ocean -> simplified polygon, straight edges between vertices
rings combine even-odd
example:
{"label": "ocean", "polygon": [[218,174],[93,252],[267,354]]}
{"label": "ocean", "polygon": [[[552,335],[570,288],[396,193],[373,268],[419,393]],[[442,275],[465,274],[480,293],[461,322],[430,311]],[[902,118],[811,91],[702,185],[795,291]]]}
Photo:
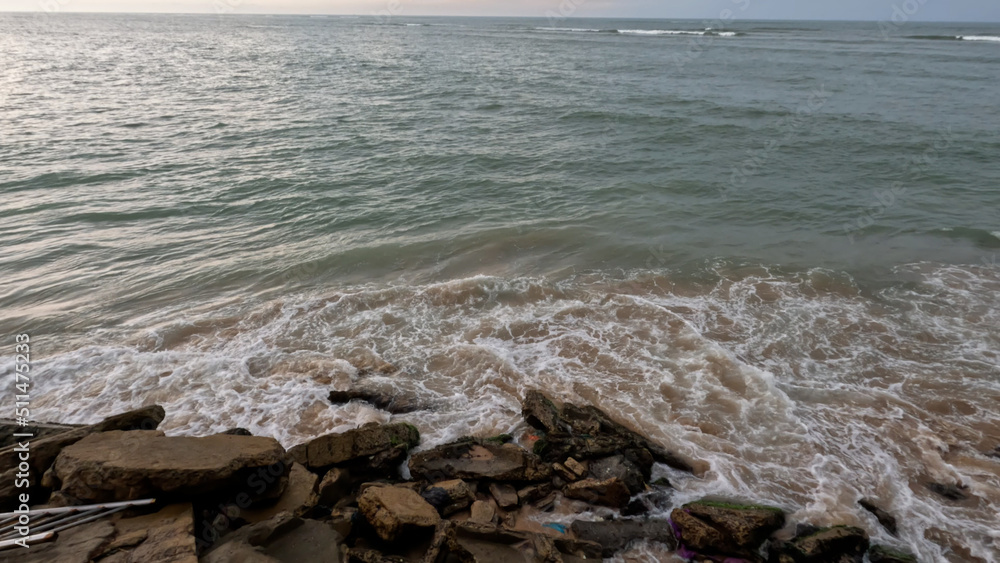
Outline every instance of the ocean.
{"label": "ocean", "polygon": [[[596,405],[700,465],[697,477],[661,470],[676,486],[675,504],[710,495],[781,505],[799,522],[862,525],[878,543],[911,549],[924,561],[1000,561],[1000,459],[986,455],[1000,445],[1000,25],[890,23],[455,18],[29,14],[0,14],[0,332],[9,350],[0,357],[5,382],[14,371],[14,334],[30,333],[33,355],[32,415],[41,420],[84,423],[145,404],[163,404],[168,433],[201,434],[241,426],[291,445],[390,416],[360,403],[331,406],[328,391],[356,387],[402,393],[426,408],[397,418],[417,424],[428,447],[466,435],[523,434],[519,398],[536,387],[557,398]],[[876,498],[900,520],[899,538],[891,537],[855,504],[861,496]],[[965,502],[947,501],[927,489],[932,482],[967,486]]]}

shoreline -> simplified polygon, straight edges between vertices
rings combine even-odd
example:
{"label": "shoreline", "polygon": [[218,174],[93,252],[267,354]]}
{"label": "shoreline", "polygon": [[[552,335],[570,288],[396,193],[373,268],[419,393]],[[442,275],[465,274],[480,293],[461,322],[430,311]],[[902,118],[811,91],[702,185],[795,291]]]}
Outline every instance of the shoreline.
{"label": "shoreline", "polygon": [[[420,451],[420,429],[408,423],[371,423],[346,432],[324,435],[286,450],[273,438],[253,436],[243,428],[203,437],[167,436],[156,428],[166,415],[161,406],[144,407],[89,426],[43,425],[30,445],[31,499],[44,500],[47,508],[156,498],[155,506],[133,508],[61,532],[55,541],[0,551],[0,562],[65,561],[170,561],[194,563],[310,561],[353,562],[537,561],[552,562],[608,559],[641,546],[678,561],[801,563],[827,561],[915,562],[917,558],[889,546],[873,545],[865,529],[844,525],[819,528],[806,522],[792,522],[783,508],[761,505],[753,499],[706,498],[674,507],[671,500],[673,488],[667,479],[651,479],[654,464],[692,475],[700,464],[661,447],[591,405],[557,404],[539,391],[528,391],[522,402],[522,415],[531,429],[519,440],[532,445],[530,452],[509,436],[469,437]],[[869,511],[895,536],[896,519],[869,499],[860,499],[859,510]],[[13,488],[0,490],[5,509],[18,510]],[[12,467],[16,444],[0,449],[3,467]],[[332,392],[332,402],[380,398]],[[387,398],[379,407],[406,411],[406,402]]]}

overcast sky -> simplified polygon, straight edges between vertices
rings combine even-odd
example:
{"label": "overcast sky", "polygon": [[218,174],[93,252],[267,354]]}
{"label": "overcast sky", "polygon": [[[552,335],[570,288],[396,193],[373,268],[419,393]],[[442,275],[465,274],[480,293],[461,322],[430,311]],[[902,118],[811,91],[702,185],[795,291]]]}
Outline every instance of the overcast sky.
{"label": "overcast sky", "polygon": [[562,9],[580,17],[716,18],[726,7],[747,7],[739,11],[742,19],[811,19],[890,20],[896,7],[911,14],[913,20],[977,22],[982,21],[1000,22],[1000,0],[0,0],[0,11],[36,11],[48,8],[66,12],[100,11],[123,12],[153,12],[214,13],[220,11],[238,13],[371,14],[391,10],[398,16],[433,15],[533,16],[542,17]]}

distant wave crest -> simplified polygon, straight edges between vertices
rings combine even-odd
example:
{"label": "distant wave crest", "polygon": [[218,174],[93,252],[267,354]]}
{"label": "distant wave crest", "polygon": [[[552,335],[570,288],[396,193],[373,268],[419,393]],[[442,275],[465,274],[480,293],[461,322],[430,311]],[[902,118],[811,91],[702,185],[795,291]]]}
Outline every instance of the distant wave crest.
{"label": "distant wave crest", "polygon": [[910,39],[926,40],[949,41],[969,41],[992,42],[1000,42],[1000,37],[996,36],[974,35],[960,35],[956,36],[950,35],[915,35],[907,37]]}
{"label": "distant wave crest", "polygon": [[960,40],[971,41],[998,42],[1000,42],[1000,37],[996,36],[959,36],[956,38]]}
{"label": "distant wave crest", "polygon": [[611,33],[629,35],[663,35],[694,36],[712,36],[731,37],[738,36],[743,34],[731,31],[715,31],[710,29],[702,30],[656,30],[634,29],[599,29],[577,28],[549,27],[540,27],[534,29],[544,31],[574,32],[583,33]]}

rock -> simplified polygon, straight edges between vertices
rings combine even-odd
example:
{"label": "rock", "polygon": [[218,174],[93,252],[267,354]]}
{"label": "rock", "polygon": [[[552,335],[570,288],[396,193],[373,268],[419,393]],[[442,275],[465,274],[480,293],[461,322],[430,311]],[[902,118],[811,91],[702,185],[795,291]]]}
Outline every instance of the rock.
{"label": "rock", "polygon": [[558,493],[553,491],[548,494],[542,498],[535,502],[534,506],[539,510],[544,512],[548,512],[553,509],[558,498]]}
{"label": "rock", "polygon": [[103,546],[112,540],[116,529],[105,519],[71,528],[60,532],[55,541],[37,544],[33,545],[27,549],[17,547],[0,552],[0,563],[88,563],[101,554]]}
{"label": "rock", "polygon": [[860,563],[869,547],[869,540],[865,531],[857,527],[845,526],[836,526],[798,535],[790,541],[780,543],[773,548],[779,555],[784,556],[784,560],[789,560],[798,563],[819,563],[834,562],[843,563],[847,562]]}
{"label": "rock", "polygon": [[0,448],[5,448],[17,445],[18,439],[22,440],[25,438],[16,438],[13,434],[33,434],[32,440],[38,440],[66,432],[80,427],[83,425],[70,425],[50,423],[30,422],[25,426],[21,426],[16,420],[0,418]]}
{"label": "rock", "polygon": [[296,563],[300,562],[319,563],[338,563],[341,559],[340,546],[344,538],[327,524],[314,520],[304,520],[301,525],[264,546],[264,553],[284,563]]}
{"label": "rock", "polygon": [[868,556],[870,563],[917,563],[916,557],[911,554],[898,551],[884,546],[874,545],[868,552]]}
{"label": "rock", "polygon": [[570,471],[575,475],[576,479],[583,478],[587,474],[588,468],[583,464],[571,457],[570,457],[565,460],[563,465]]}
{"label": "rock", "polygon": [[492,524],[497,521],[497,514],[495,506],[491,503],[487,501],[475,501],[471,506],[471,512],[470,521],[475,522]]}
{"label": "rock", "polygon": [[682,457],[659,446],[611,419],[602,411],[593,406],[579,407],[568,403],[559,409],[552,400],[537,391],[528,391],[522,404],[522,412],[527,422],[546,433],[544,438],[536,442],[534,452],[549,461],[562,461],[571,456],[577,460],[599,458],[623,453],[643,471],[644,478],[648,480],[652,462],[663,463],[681,471],[694,472],[693,465]]}
{"label": "rock", "polygon": [[[340,553],[343,537],[327,524],[314,520],[303,520],[286,512],[279,514],[268,520],[242,528],[228,535],[201,559],[201,563],[295,563],[299,562],[338,563],[341,558]],[[159,561],[154,558],[147,561]]]}
{"label": "rock", "polygon": [[422,493],[422,497],[438,510],[442,516],[448,516],[470,506],[475,499],[475,492],[469,484],[459,479],[437,482],[430,486]]}
{"label": "rock", "polygon": [[[441,549],[436,553],[429,551],[424,562],[437,561],[487,563],[561,563],[566,560],[562,556],[555,542],[550,538],[541,534],[504,529],[492,524],[485,524],[468,521],[441,530],[441,539],[435,538],[435,544],[440,543]],[[577,545],[577,549],[583,549],[582,545]]]}
{"label": "rock", "polygon": [[407,560],[401,557],[393,556],[387,556],[378,551],[373,549],[356,548],[347,549],[346,558],[347,563],[407,563]]}
{"label": "rock", "polygon": [[[30,439],[29,480],[33,483],[39,483],[41,477],[52,465],[62,449],[79,441],[90,434],[118,430],[132,430],[136,429],[153,430],[161,423],[166,413],[162,407],[154,405],[138,409],[110,417],[97,424],[79,427],[61,432],[57,432],[47,437]],[[0,476],[0,507],[12,507],[17,491],[13,486],[19,460],[18,443],[0,450],[0,468],[6,468]]]}
{"label": "rock", "polygon": [[533,390],[527,392],[522,403],[522,414],[525,420],[529,425],[546,432],[560,431],[564,430],[560,417],[558,407],[547,397],[538,391]]}
{"label": "rock", "polygon": [[383,540],[394,541],[405,533],[433,528],[441,520],[438,511],[413,490],[405,488],[384,486],[382,487],[370,487],[361,494],[358,499],[359,511]]}
{"label": "rock", "polygon": [[578,480],[579,478],[575,473],[571,471],[561,463],[556,462],[552,464],[552,468],[555,474],[562,478],[563,482],[572,482]]}
{"label": "rock", "polygon": [[707,501],[699,501],[687,504],[671,513],[671,519],[677,527],[680,543],[690,550],[700,554],[711,555],[715,554],[742,557],[752,556],[769,536],[784,526],[785,518],[783,511],[777,508],[754,505],[737,505]]}
{"label": "rock", "polygon": [[508,484],[498,483],[490,483],[489,488],[490,492],[500,508],[506,510],[514,508],[518,506],[519,500],[516,489],[512,486]]}
{"label": "rock", "polygon": [[641,470],[633,463],[626,459],[623,454],[592,461],[589,466],[589,474],[591,478],[598,480],[604,480],[616,478],[624,482],[632,496],[645,490],[645,481]]}
{"label": "rock", "polygon": [[337,509],[333,509],[328,517],[325,519],[326,523],[344,538],[350,537],[354,529],[354,523],[359,519],[357,509],[353,508],[341,508]]}
{"label": "rock", "polygon": [[554,542],[559,552],[566,555],[569,555],[584,559],[601,559],[603,556],[603,546],[597,542],[577,539],[561,538],[554,538]]}
{"label": "rock", "polygon": [[348,469],[340,468],[332,468],[324,474],[316,489],[317,491],[317,503],[326,506],[333,506],[342,498],[350,494],[351,490],[352,478]]}
{"label": "rock", "polygon": [[529,503],[537,500],[551,493],[553,487],[548,483],[542,483],[542,484],[527,486],[517,491],[518,499],[520,503]]}
{"label": "rock", "polygon": [[298,463],[292,463],[288,478],[288,482],[283,493],[273,505],[260,508],[244,510],[241,515],[243,519],[251,523],[263,522],[270,519],[282,512],[288,512],[301,517],[318,503],[318,496],[315,491],[319,477]]}
{"label": "rock", "polygon": [[[191,503],[168,505],[156,513],[130,518],[124,518],[115,522],[116,535],[113,542],[103,547],[104,554],[113,555],[118,563],[142,563],[146,562],[179,563],[198,563],[197,548],[194,533],[194,512]],[[102,562],[109,560],[105,557]]]}
{"label": "rock", "polygon": [[622,508],[626,506],[630,497],[629,489],[621,479],[613,478],[604,480],[588,479],[568,484],[564,490],[565,497],[581,500],[593,504],[597,504],[614,508]]}
{"label": "rock", "polygon": [[354,390],[346,391],[331,391],[329,397],[330,402],[334,404],[343,404],[357,400],[369,403],[377,409],[386,411],[392,414],[405,414],[425,409],[408,398],[376,391]]}
{"label": "rock", "polygon": [[551,468],[534,455],[513,444],[500,445],[473,439],[467,439],[413,454],[408,465],[412,475],[433,481],[452,479],[487,479],[499,481],[541,481],[551,478]]}
{"label": "rock", "polygon": [[404,423],[381,425],[374,423],[343,433],[325,435],[294,447],[289,452],[296,461],[313,470],[326,468],[335,465],[361,461],[368,462],[368,457],[389,453],[396,457],[401,449],[404,458],[407,450],[417,445],[420,439],[419,432],[414,426]]}
{"label": "rock", "polygon": [[249,430],[239,427],[235,427],[237,428],[232,428],[225,431],[220,434],[230,435],[249,436],[253,435]]}
{"label": "rock", "polygon": [[968,496],[965,491],[967,491],[969,487],[963,485],[953,484],[929,483],[927,486],[930,490],[946,499],[953,501],[959,501],[966,500]]}
{"label": "rock", "polygon": [[676,541],[674,537],[674,533],[669,521],[656,519],[642,520],[618,519],[620,520],[590,522],[578,520],[571,525],[572,532],[580,539],[601,545],[604,558],[612,557],[615,553],[624,549],[632,542],[638,540],[649,540],[664,544],[671,550],[676,549]]}
{"label": "rock", "polygon": [[644,514],[654,510],[667,510],[671,503],[672,494],[670,489],[660,487],[656,487],[648,492],[632,499],[625,508],[620,512],[624,516],[634,516]]}
{"label": "rock", "polygon": [[861,499],[858,503],[861,507],[875,516],[880,524],[893,536],[897,536],[897,523],[896,518],[886,511],[882,509],[871,499]]}
{"label": "rock", "polygon": [[200,438],[188,437],[167,437],[158,431],[112,431],[90,435],[62,450],[53,466],[55,475],[62,483],[62,492],[83,501],[98,502],[132,500],[150,497],[161,499],[189,499],[208,494],[222,494],[229,491],[252,493],[259,499],[269,492],[272,497],[283,490],[285,475],[289,468],[284,450],[278,442],[272,438],[219,435]]}

